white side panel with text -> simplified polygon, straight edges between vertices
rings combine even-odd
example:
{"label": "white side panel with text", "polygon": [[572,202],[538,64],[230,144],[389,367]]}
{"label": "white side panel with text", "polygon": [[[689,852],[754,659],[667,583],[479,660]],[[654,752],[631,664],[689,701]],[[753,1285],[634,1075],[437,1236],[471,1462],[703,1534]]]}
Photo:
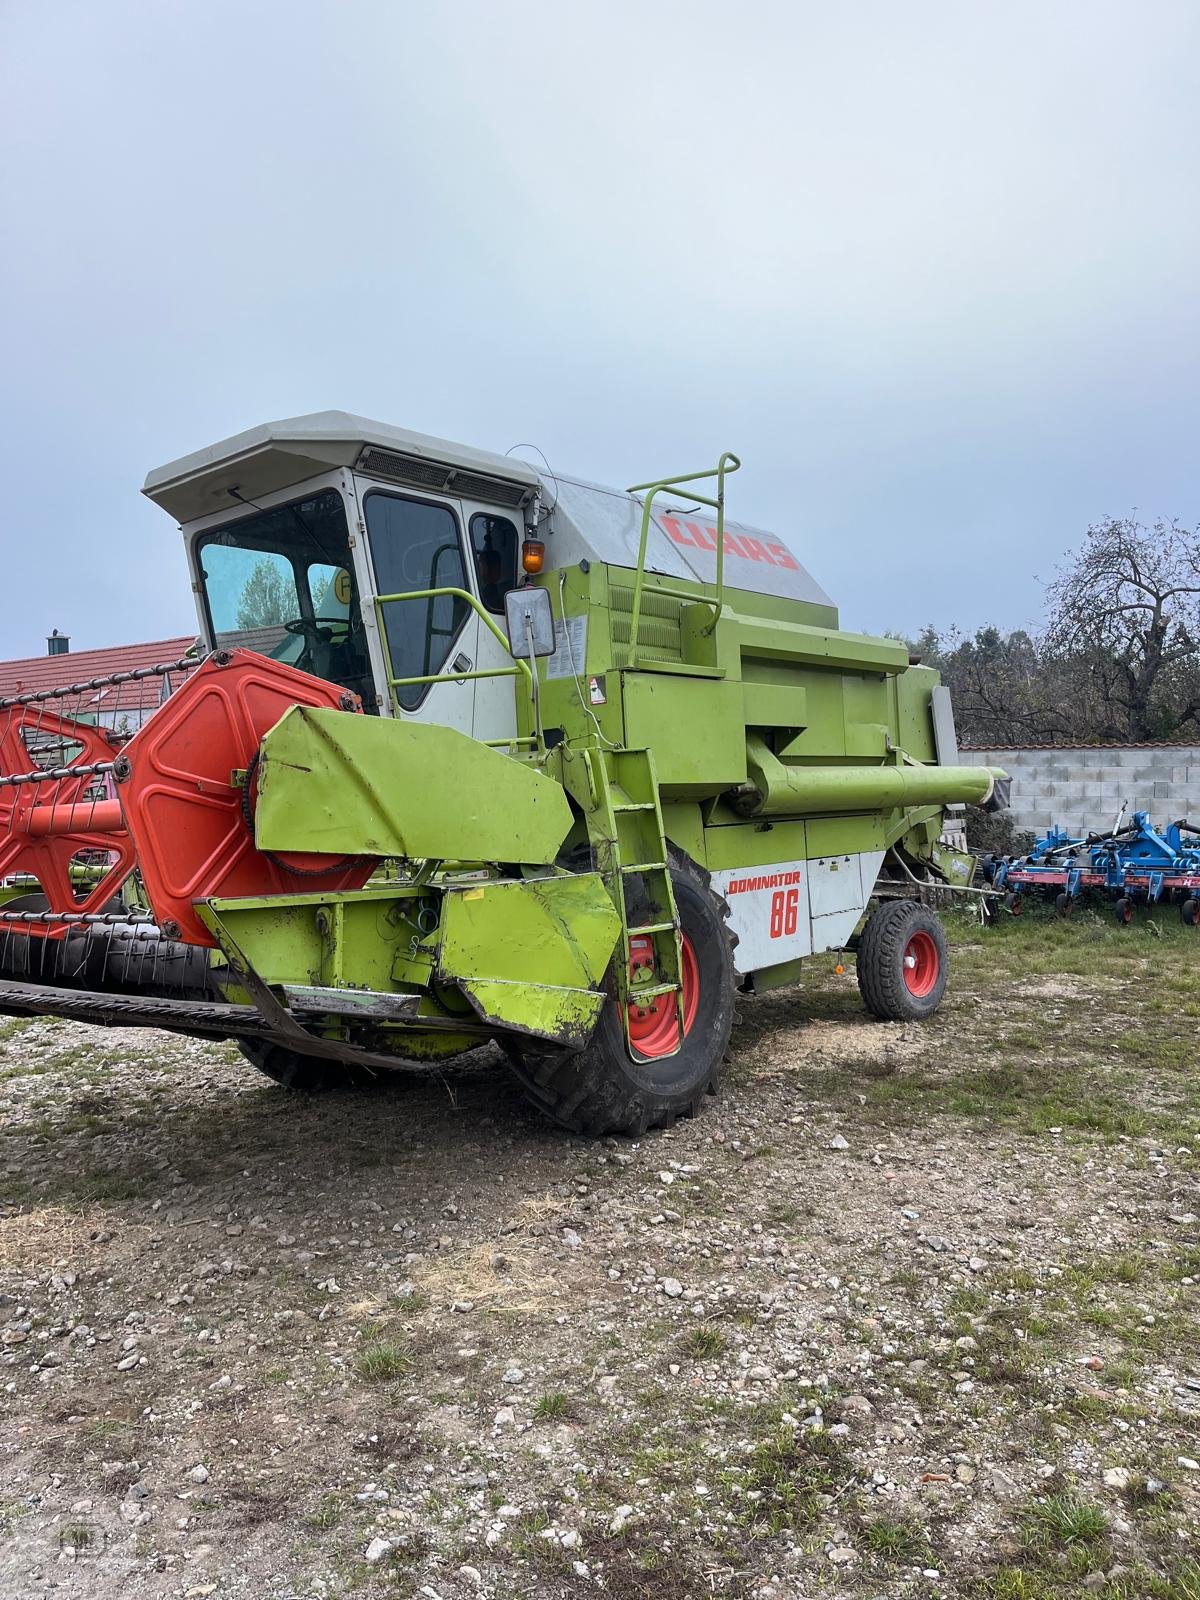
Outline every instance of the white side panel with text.
{"label": "white side panel with text", "polygon": [[826,950],[840,948],[850,936],[874,888],[884,852],[868,852],[809,861],[797,860],[713,872],[712,889],[727,900],[730,910],[729,924],[739,941],[734,953],[735,970],[743,975]]}

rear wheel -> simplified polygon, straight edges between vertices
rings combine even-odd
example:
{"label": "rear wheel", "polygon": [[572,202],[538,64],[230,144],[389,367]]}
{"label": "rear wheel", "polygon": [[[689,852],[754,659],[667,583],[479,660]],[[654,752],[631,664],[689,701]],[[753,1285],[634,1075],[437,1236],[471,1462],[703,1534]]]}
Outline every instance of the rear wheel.
{"label": "rear wheel", "polygon": [[1005,896],[1004,903],[1005,908],[1011,916],[1018,916],[1022,914],[1024,909],[1023,898],[1017,891],[1011,891]]}
{"label": "rear wheel", "polygon": [[1119,924],[1128,925],[1133,921],[1134,909],[1132,900],[1126,896],[1121,896],[1114,904],[1114,914]]}
{"label": "rear wheel", "polygon": [[[679,1117],[699,1113],[705,1094],[715,1092],[733,1021],[735,980],[732,937],[726,927],[727,907],[709,889],[707,876],[685,856],[671,852],[671,880],[681,925],[684,1038],[679,1052],[671,1054],[678,1036],[674,995],[661,996],[634,1012],[628,1028],[640,1060],[632,1057],[609,969],[609,997],[589,1043],[582,1051],[557,1051],[540,1055],[507,1039],[504,1044],[515,1072],[532,1102],[552,1119],[574,1132],[592,1135],[619,1133],[637,1136],[652,1127],[671,1125]],[[631,970],[653,959],[650,939],[631,940]]]}
{"label": "rear wheel", "polygon": [[1196,926],[1200,920],[1200,901],[1193,897],[1189,897],[1183,901],[1180,910],[1181,920],[1187,926]]}
{"label": "rear wheel", "polygon": [[936,1011],[944,995],[948,973],[948,953],[944,930],[937,916],[915,902],[906,900],[882,902],[869,916],[859,942],[855,961],[859,988],[868,1011],[884,1020],[921,1020]]}
{"label": "rear wheel", "polygon": [[1054,902],[1057,915],[1064,918],[1070,916],[1074,906],[1074,897],[1066,892],[1060,892],[1056,897]]}

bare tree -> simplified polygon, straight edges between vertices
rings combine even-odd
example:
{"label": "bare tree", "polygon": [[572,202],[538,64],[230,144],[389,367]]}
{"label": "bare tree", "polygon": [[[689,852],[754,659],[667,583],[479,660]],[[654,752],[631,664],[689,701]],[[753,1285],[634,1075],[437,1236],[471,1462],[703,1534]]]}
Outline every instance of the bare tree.
{"label": "bare tree", "polygon": [[1195,731],[1200,714],[1200,529],[1187,530],[1171,519],[1146,526],[1129,518],[1109,520],[1089,528],[1083,550],[1048,586],[1049,620],[1042,643],[1045,665],[1073,694],[1082,726],[1078,737],[1106,740],[1153,741]]}

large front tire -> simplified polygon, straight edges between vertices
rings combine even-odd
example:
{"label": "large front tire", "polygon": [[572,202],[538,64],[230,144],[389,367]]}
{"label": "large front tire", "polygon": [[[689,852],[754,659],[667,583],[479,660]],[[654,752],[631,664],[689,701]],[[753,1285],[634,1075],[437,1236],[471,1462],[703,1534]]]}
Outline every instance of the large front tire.
{"label": "large front tire", "polygon": [[938,917],[912,900],[884,901],[868,916],[856,953],[856,971],[860,992],[868,1010],[879,1019],[894,1021],[921,1020],[933,1014],[941,1004],[948,977],[948,949],[944,930]]}
{"label": "large front tire", "polygon": [[[621,1012],[609,982],[610,996],[588,1044],[582,1051],[559,1051],[540,1055],[509,1040],[504,1043],[511,1065],[531,1101],[550,1118],[573,1132],[595,1136],[617,1133],[640,1137],[648,1128],[671,1125],[678,1117],[698,1114],[707,1093],[715,1093],[734,1018],[735,984],[732,937],[726,926],[727,907],[709,888],[707,875],[685,856],[671,852],[671,879],[685,947],[684,974],[685,1037],[679,1053],[635,1060],[630,1053]],[[663,1044],[663,1031],[654,1026],[654,1016],[644,1016],[635,1031],[649,1052]],[[664,997],[664,1014],[674,997]]]}

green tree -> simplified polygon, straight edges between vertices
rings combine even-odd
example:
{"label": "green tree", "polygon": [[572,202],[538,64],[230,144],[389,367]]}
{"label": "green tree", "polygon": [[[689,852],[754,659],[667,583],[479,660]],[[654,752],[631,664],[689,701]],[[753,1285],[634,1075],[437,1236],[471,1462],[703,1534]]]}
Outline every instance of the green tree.
{"label": "green tree", "polygon": [[296,614],[295,591],[288,583],[280,566],[270,556],[264,556],[253,567],[247,579],[238,603],[237,616],[238,627],[246,630],[282,624]]}

